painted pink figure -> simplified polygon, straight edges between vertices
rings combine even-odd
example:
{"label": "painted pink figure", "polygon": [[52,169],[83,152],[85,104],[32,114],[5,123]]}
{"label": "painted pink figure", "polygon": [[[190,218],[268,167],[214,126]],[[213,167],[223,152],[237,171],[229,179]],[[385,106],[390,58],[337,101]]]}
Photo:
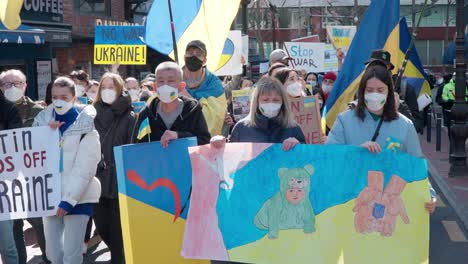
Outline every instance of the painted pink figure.
{"label": "painted pink figure", "polygon": [[[218,220],[216,206],[220,188],[227,189],[231,189],[235,188],[235,182],[228,176],[241,168],[250,160],[257,156],[272,144],[257,144],[254,150],[251,143],[232,143],[226,144],[225,148],[219,149],[212,148],[208,145],[197,147],[189,148],[191,158],[192,170],[192,193],[187,221],[185,226],[184,241],[181,254],[193,258],[219,260],[229,260],[228,254],[224,244],[223,238],[218,226]],[[241,144],[244,151],[243,155],[236,155],[240,148],[233,146]]]}
{"label": "painted pink figure", "polygon": [[383,193],[382,202],[386,209],[385,215],[382,221],[382,226],[379,232],[384,236],[390,236],[394,233],[396,218],[400,215],[402,219],[405,224],[409,224],[410,221],[406,212],[405,206],[400,196],[404,189],[406,185],[406,181],[405,181],[397,175],[393,175]]}
{"label": "painted pink figure", "polygon": [[368,186],[363,189],[356,200],[353,212],[356,212],[355,219],[355,226],[356,232],[361,233],[370,233],[376,230],[378,220],[373,215],[374,206],[376,202],[376,200],[379,201],[382,195],[383,191],[383,173],[376,171],[368,171]]}

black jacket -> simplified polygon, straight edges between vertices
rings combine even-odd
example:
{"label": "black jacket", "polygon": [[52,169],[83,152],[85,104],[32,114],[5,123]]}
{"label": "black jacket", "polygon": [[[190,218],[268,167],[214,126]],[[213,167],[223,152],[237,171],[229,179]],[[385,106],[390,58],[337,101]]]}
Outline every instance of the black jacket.
{"label": "black jacket", "polygon": [[0,93],[0,131],[3,130],[20,128],[23,126],[21,117],[20,116],[18,111],[15,106],[15,104],[7,100],[1,92]]}
{"label": "black jacket", "polygon": [[114,199],[118,198],[117,178],[116,173],[113,151],[113,147],[123,145],[130,143],[135,122],[135,117],[132,110],[131,100],[129,96],[119,96],[111,106],[102,102],[102,101],[94,103],[97,113],[95,120],[94,119],[95,126],[100,135],[101,151],[103,155],[103,161],[99,164],[96,176],[100,180],[102,189],[101,197]]}
{"label": "black jacket", "polygon": [[150,141],[159,141],[166,130],[169,130],[177,132],[179,138],[196,137],[198,141],[198,145],[204,145],[209,143],[211,137],[204,117],[202,111],[202,107],[198,101],[182,96],[179,97],[184,103],[182,112],[173,124],[171,128],[167,128],[161,117],[157,112],[157,107],[160,102],[158,98],[153,99],[149,106],[145,107],[143,111],[139,114],[133,135],[134,142],[142,143],[149,142],[148,135],[144,136],[141,140],[137,139],[139,128],[142,122],[147,118],[148,118],[151,130]]}
{"label": "black jacket", "polygon": [[256,116],[256,122],[257,126],[253,127],[247,126],[247,119],[245,118],[238,122],[233,129],[231,135],[229,139],[230,142],[244,142],[267,143],[281,143],[288,138],[292,137],[297,139],[301,143],[305,143],[305,137],[302,130],[299,125],[293,127],[287,128],[282,127],[275,119],[269,119],[265,117],[261,114],[257,113]]}

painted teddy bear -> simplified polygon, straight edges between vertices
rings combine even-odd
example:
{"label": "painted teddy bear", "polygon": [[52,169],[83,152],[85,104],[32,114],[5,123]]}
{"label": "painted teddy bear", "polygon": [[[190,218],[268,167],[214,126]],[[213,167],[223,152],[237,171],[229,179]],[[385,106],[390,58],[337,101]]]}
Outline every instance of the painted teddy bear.
{"label": "painted teddy bear", "polygon": [[280,191],[265,202],[255,217],[254,222],[255,226],[260,229],[268,230],[268,238],[273,239],[278,238],[279,230],[294,229],[302,229],[306,233],[311,233],[315,232],[315,215],[309,198],[310,186],[310,178],[314,172],[314,167],[311,165],[307,165],[303,168],[297,168],[291,169],[283,168],[279,169],[278,174],[280,181]]}

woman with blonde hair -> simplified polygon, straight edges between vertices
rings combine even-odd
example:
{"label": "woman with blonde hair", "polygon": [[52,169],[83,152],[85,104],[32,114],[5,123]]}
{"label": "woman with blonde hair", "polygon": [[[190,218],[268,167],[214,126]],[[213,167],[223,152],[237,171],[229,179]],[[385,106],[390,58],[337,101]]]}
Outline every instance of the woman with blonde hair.
{"label": "woman with blonde hair", "polygon": [[100,81],[98,90],[94,104],[97,112],[97,115],[94,121],[96,128],[100,135],[101,151],[101,162],[99,163],[96,175],[101,182],[102,188],[101,196],[99,202],[95,208],[94,219],[98,232],[109,248],[111,255],[111,263],[124,263],[124,254],[119,205],[118,196],[117,179],[113,151],[113,147],[127,144],[131,142],[132,133],[135,122],[135,117],[132,111],[132,102],[131,97],[124,92],[124,81],[119,74],[109,72],[104,74]]}
{"label": "woman with blonde hair", "polygon": [[[278,80],[268,77],[263,77],[257,84],[252,95],[251,106],[249,115],[237,123],[233,129],[231,136],[229,138],[229,142],[245,142],[268,143],[283,143],[283,150],[287,151],[291,149],[296,145],[300,143],[305,143],[305,137],[300,127],[295,121],[292,115],[288,101],[288,96],[282,85]],[[215,147],[222,147],[225,143],[225,138],[221,136],[212,137],[211,144]]]}
{"label": "woman with blonde hair", "polygon": [[75,83],[69,77],[59,77],[54,82],[51,90],[52,104],[36,116],[33,126],[49,126],[53,129],[60,129],[60,160],[60,164],[62,195],[60,204],[56,205],[58,209],[55,216],[43,217],[46,242],[46,254],[52,263],[79,264],[83,262],[83,243],[85,236],[86,228],[89,218],[93,213],[94,204],[98,202],[101,190],[101,186],[95,176],[97,165],[100,159],[100,147],[99,136],[94,125],[94,119],[96,115],[96,109],[90,105],[76,105],[77,97]]}

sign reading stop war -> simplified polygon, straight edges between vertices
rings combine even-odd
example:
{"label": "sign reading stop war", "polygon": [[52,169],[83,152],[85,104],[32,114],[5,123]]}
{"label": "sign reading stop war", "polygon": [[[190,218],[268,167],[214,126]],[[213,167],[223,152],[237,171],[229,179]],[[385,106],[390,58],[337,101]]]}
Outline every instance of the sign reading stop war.
{"label": "sign reading stop war", "polygon": [[133,65],[142,65],[146,64],[147,49],[146,44],[142,41],[145,34],[145,26],[95,26],[94,64],[110,64]]}
{"label": "sign reading stop war", "polygon": [[25,128],[12,130],[0,131],[0,220],[17,219],[36,217],[50,216],[55,214],[61,199],[61,185],[59,169],[60,154],[59,145],[59,134],[58,130],[53,130],[48,127],[36,127],[32,128]]}
{"label": "sign reading stop war", "polygon": [[290,102],[291,110],[296,121],[300,125],[305,137],[307,144],[319,144],[321,139],[322,134],[320,112],[317,98],[314,96],[308,97],[290,98]]}

